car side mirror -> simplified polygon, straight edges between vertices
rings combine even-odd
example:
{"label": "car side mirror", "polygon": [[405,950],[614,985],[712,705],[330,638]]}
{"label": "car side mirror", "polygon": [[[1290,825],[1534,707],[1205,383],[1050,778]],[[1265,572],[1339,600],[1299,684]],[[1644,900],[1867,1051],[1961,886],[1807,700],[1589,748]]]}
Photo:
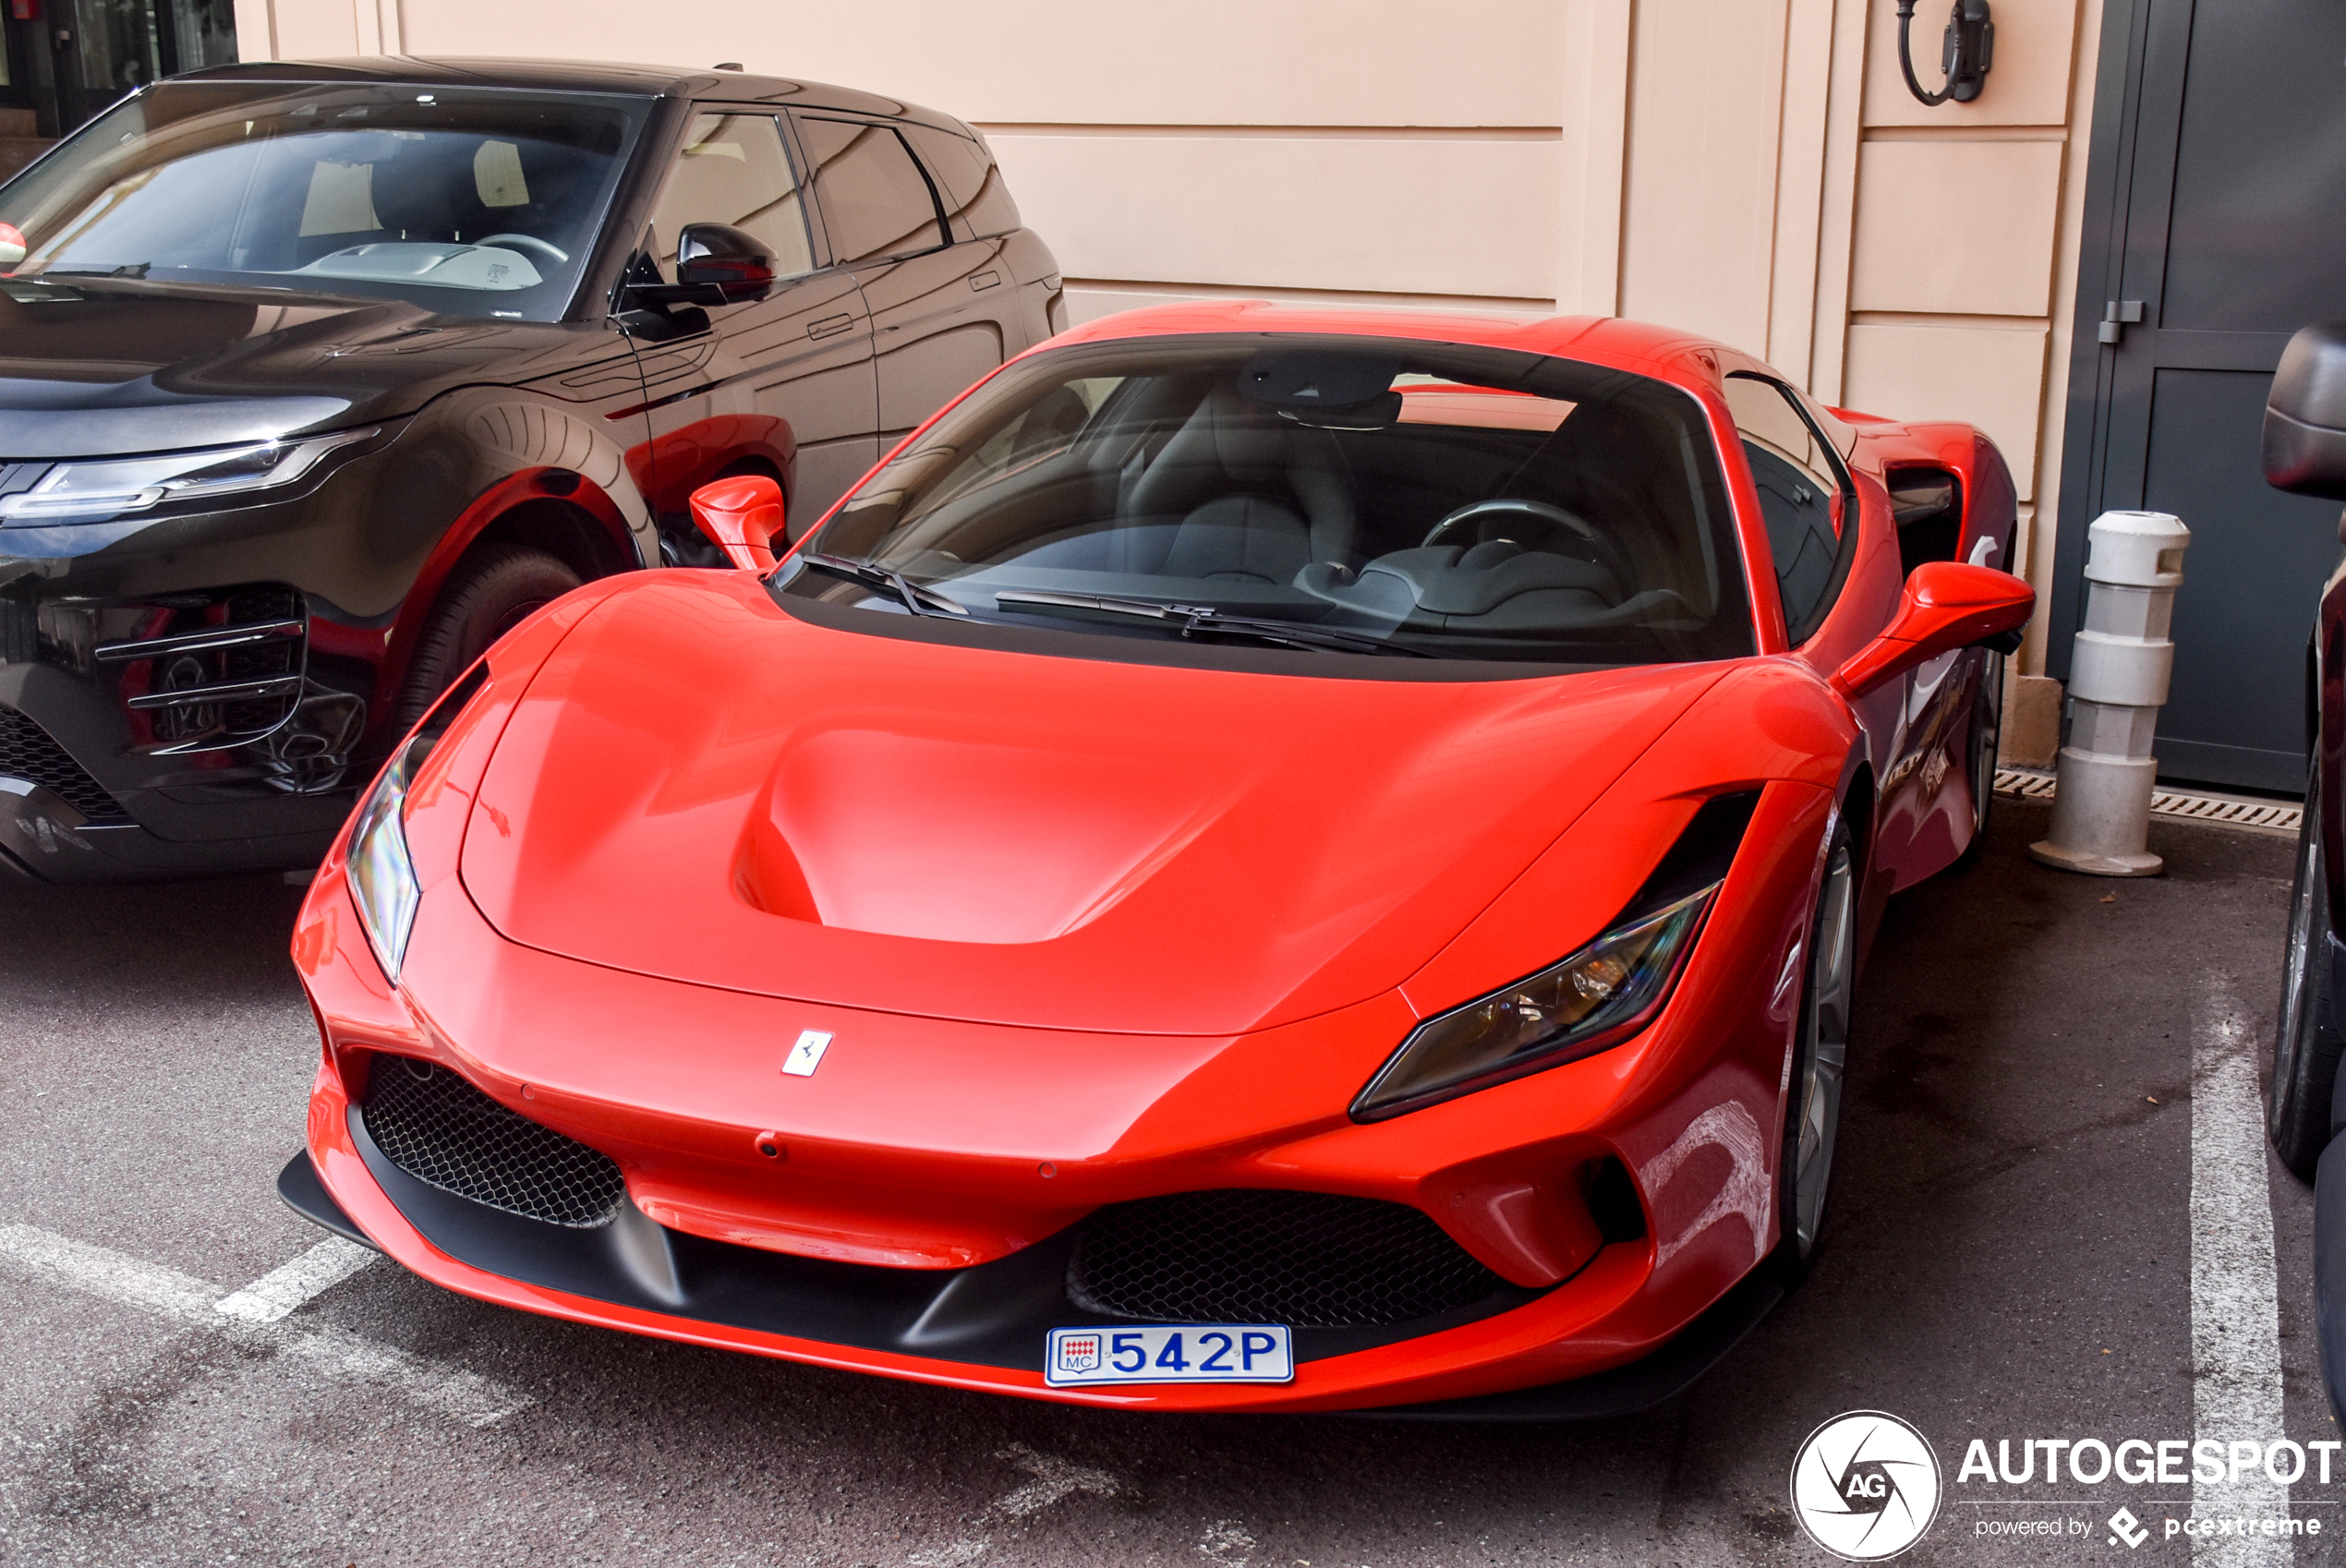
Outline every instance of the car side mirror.
{"label": "car side mirror", "polygon": [[2006,652],[2013,651],[2035,606],[2035,589],[2014,575],[1988,567],[1941,561],[1919,564],[1905,582],[1899,607],[1888,626],[1832,677],[1833,686],[1854,700],[1938,656],[1974,645]]}
{"label": "car side mirror", "polygon": [[645,282],[628,284],[628,292],[639,303],[649,305],[688,304],[715,305],[763,299],[778,281],[779,268],[766,243],[738,228],[718,223],[685,224],[679,237],[675,283]]}
{"label": "car side mirror", "polygon": [[2263,426],[2262,462],[2267,482],[2284,490],[2346,501],[2346,321],[2302,328],[2289,342],[2273,379]]}
{"label": "car side mirror", "polygon": [[785,509],[782,492],[775,479],[758,474],[718,479],[693,491],[688,505],[697,528],[724,552],[734,568],[760,572],[771,570],[778,562],[775,541],[784,536]]}

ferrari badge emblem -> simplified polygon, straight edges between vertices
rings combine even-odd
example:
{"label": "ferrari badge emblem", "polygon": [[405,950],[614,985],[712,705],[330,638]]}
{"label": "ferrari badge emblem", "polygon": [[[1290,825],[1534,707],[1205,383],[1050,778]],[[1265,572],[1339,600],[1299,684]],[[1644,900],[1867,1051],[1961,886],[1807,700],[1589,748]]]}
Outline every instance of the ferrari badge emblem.
{"label": "ferrari badge emblem", "polygon": [[1066,1335],[1059,1339],[1057,1349],[1058,1369],[1061,1374],[1075,1374],[1095,1369],[1101,1363],[1101,1337],[1097,1334]]}
{"label": "ferrari badge emblem", "polygon": [[808,1030],[801,1031],[789,1053],[781,1068],[782,1073],[792,1076],[811,1077],[816,1071],[833,1037],[830,1032]]}

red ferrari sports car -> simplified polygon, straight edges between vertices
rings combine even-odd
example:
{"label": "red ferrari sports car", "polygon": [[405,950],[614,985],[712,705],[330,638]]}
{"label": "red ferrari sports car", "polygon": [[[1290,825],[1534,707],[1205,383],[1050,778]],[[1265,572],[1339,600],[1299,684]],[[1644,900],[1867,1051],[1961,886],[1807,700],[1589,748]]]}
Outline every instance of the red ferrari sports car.
{"label": "red ferrari sports car", "polygon": [[1970,426],[1894,423],[1824,407],[1725,346],[1625,321],[1343,313],[1236,304],[1167,307],[1091,324],[1013,361],[914,433],[778,564],[779,499],[761,478],[721,481],[695,498],[702,525],[743,570],[651,572],[589,584],[511,633],[429,713],[363,801],[307,899],[293,949],[325,1033],[306,1142],[279,1184],[294,1206],[456,1292],[587,1323],[937,1383],[1122,1407],[1552,1416],[1632,1408],[1695,1375],[1775,1299],[1815,1247],[1833,1155],[1854,976],[1882,901],[1975,845],[1992,790],[1997,671],[2034,599],[2010,574],[2014,490],[1995,448]]}

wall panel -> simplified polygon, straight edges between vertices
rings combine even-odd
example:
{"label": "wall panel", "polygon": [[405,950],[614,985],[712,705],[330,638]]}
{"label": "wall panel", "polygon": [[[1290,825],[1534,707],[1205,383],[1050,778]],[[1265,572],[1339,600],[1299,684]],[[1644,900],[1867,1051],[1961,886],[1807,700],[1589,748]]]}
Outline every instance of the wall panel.
{"label": "wall panel", "polygon": [[[1554,78],[1564,18],[1550,0],[1191,0],[1174,11],[1157,5],[1098,4],[1082,7],[1013,0],[981,6],[943,0],[901,0],[882,10],[828,0],[665,0],[651,29],[635,0],[402,0],[405,42],[410,52],[651,59],[696,66],[738,59],[751,69],[901,95],[971,120],[1087,125],[1554,126],[1559,120]],[[276,0],[282,11],[348,6],[350,0]],[[561,16],[561,40],[549,43],[547,19]]]}
{"label": "wall panel", "polygon": [[1968,139],[1944,141],[1876,140],[1865,145],[1860,158],[1851,306],[1860,311],[1917,311],[2040,317],[2049,313],[2063,148],[2057,140],[1995,141]]}
{"label": "wall panel", "polygon": [[1554,141],[1377,138],[1034,135],[988,134],[1028,223],[1047,236],[1067,275],[1084,279],[1551,299],[1556,268],[1558,151]]}
{"label": "wall panel", "polygon": [[1681,325],[1764,357],[1768,350],[1786,19],[1786,0],[1640,0],[1636,18],[1621,293],[1623,315]]}

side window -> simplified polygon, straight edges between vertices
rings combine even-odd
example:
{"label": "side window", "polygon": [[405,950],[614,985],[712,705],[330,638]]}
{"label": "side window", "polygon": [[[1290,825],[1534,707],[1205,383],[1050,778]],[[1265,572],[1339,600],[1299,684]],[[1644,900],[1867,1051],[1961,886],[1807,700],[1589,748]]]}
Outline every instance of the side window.
{"label": "side window", "polygon": [[937,248],[947,244],[930,184],[896,130],[887,125],[809,117],[797,121],[837,262],[852,264],[909,255]]}
{"label": "side window", "polygon": [[775,117],[769,115],[705,113],[695,117],[651,216],[656,255],[663,276],[672,280],[680,233],[690,223],[715,223],[740,228],[766,243],[778,262],[778,275],[789,277],[813,271],[813,259],[802,196]]}
{"label": "side window", "polygon": [[907,123],[901,128],[934,180],[958,238],[988,238],[1010,233],[1022,226],[1021,217],[995,162],[982,145],[963,136],[925,125]]}
{"label": "side window", "polygon": [[1765,379],[1737,371],[1725,380],[1726,397],[1758,490],[1791,642],[1803,641],[1821,620],[1838,583],[1845,484],[1836,459],[1787,390]]}

